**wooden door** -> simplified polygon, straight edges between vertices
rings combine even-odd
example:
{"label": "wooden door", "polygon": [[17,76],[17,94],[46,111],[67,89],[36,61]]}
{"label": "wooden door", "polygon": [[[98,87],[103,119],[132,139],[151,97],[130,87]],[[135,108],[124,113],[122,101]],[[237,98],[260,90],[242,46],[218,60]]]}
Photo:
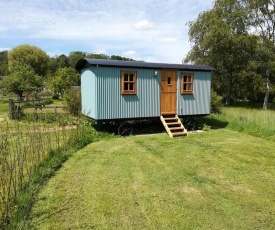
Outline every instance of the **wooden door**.
{"label": "wooden door", "polygon": [[176,110],[177,92],[177,70],[162,70],[161,81],[161,114],[176,114]]}

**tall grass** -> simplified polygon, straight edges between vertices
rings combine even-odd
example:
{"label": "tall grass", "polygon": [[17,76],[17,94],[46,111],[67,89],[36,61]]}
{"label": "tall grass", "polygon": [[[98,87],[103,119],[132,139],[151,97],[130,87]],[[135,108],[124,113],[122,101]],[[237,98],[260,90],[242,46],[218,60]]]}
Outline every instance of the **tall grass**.
{"label": "tall grass", "polygon": [[78,125],[70,126],[54,126],[50,127],[46,124],[42,125],[34,122],[30,124],[26,125],[19,122],[6,122],[4,126],[0,126],[0,197],[0,229],[8,226],[11,222],[12,215],[18,211],[18,202],[30,182],[37,171],[37,167],[50,158],[51,158],[53,153],[67,150],[73,146],[78,146],[85,137],[85,131],[87,127],[83,124],[79,123]]}
{"label": "tall grass", "polygon": [[209,117],[209,119],[215,119],[226,124],[226,127],[237,131],[247,133],[254,136],[270,139],[275,141],[275,111],[271,110],[254,109],[250,108],[232,107],[223,107],[220,114],[214,114]]}

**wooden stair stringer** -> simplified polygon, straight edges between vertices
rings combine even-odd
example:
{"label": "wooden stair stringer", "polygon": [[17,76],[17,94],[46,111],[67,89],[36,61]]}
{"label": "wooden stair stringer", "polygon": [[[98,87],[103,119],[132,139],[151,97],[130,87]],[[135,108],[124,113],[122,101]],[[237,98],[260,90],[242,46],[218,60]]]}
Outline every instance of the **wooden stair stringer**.
{"label": "wooden stair stringer", "polygon": [[184,136],[182,135],[188,136],[188,132],[187,131],[181,122],[178,116],[176,115],[169,115],[169,117],[165,117],[165,115],[161,115],[160,118],[170,138],[172,138],[176,136]]}

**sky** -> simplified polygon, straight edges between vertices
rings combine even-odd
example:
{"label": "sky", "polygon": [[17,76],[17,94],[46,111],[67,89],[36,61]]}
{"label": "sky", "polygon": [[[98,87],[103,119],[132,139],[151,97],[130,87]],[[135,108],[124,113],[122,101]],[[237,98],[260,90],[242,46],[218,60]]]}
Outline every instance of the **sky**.
{"label": "sky", "polygon": [[9,50],[19,45],[27,44],[39,47],[47,53],[50,57],[63,54],[68,55],[73,51],[80,51],[88,53],[112,55],[117,55],[138,60],[150,62],[171,63],[180,64],[191,48],[188,35],[189,28],[187,23],[195,20],[201,12],[206,11],[212,8],[212,0],[0,0],[0,51]]}

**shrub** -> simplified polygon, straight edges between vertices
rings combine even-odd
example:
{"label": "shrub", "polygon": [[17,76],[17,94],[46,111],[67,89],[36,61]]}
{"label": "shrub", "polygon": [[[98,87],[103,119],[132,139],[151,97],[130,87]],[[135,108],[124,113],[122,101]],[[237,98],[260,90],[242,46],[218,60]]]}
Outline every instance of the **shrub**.
{"label": "shrub", "polygon": [[211,91],[211,113],[220,113],[221,108],[222,104],[222,97],[218,95],[215,91]]}
{"label": "shrub", "polygon": [[79,116],[81,113],[81,92],[77,90],[71,89],[69,90],[67,90],[64,95],[64,101],[66,108],[66,109],[71,115],[75,116]]}

